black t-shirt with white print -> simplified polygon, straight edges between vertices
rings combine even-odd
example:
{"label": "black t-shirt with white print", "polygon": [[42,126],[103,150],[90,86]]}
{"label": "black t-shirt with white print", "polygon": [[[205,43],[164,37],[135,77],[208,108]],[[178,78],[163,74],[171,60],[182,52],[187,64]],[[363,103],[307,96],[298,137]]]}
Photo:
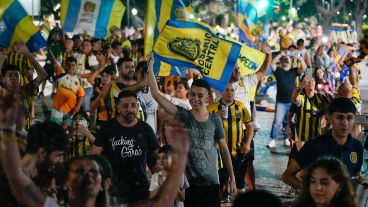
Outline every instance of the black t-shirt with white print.
{"label": "black t-shirt with white print", "polygon": [[113,184],[111,195],[119,197],[129,203],[148,198],[149,183],[146,174],[146,164],[153,165],[155,160],[154,153],[159,147],[156,137],[151,127],[146,123],[139,120],[135,126],[131,127],[125,127],[119,124],[115,118],[111,120],[102,128],[98,132],[94,145],[104,148],[102,154],[108,159],[112,167],[114,175]]}

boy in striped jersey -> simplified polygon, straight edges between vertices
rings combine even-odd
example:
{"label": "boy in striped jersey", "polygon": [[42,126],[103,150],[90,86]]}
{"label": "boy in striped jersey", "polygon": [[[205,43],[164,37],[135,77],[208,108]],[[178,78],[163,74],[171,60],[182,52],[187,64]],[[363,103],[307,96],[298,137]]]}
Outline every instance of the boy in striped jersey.
{"label": "boy in striped jersey", "polygon": [[[247,163],[245,159],[244,155],[250,151],[251,142],[254,132],[251,118],[249,110],[245,107],[243,103],[234,99],[235,95],[235,91],[232,83],[227,85],[227,86],[220,100],[208,106],[208,111],[216,113],[223,118],[223,125],[226,137],[225,139],[230,152],[236,184],[238,191],[245,191],[245,183],[244,176],[246,172],[247,167]],[[220,185],[222,186],[227,182],[228,176],[225,168],[219,170],[220,181]],[[243,125],[247,126],[246,127],[245,134],[243,132]],[[227,110],[224,110],[224,107],[227,107]]]}

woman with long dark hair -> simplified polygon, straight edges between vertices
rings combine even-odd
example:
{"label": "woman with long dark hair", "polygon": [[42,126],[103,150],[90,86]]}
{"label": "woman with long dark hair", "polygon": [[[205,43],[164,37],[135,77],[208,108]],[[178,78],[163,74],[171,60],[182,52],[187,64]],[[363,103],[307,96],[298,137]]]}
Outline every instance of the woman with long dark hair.
{"label": "woman with long dark hair", "polygon": [[353,188],[351,179],[347,170],[342,162],[334,158],[323,158],[318,160],[309,167],[305,176],[303,182],[300,194],[295,203],[294,207],[356,207],[358,206],[355,200],[355,193]]}

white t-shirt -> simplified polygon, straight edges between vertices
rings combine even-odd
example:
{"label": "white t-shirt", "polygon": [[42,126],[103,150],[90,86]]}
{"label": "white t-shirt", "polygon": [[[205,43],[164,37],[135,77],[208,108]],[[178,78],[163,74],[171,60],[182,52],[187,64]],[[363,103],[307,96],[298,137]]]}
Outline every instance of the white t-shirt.
{"label": "white t-shirt", "polygon": [[[149,191],[154,191],[160,188],[159,179],[160,175],[162,178],[162,184],[166,179],[166,177],[162,176],[162,170],[161,172],[155,173],[152,176]],[[182,183],[180,189],[180,190],[184,190],[189,187],[189,183],[185,175],[183,175],[182,179]],[[184,203],[180,201],[176,201],[176,199],[172,206],[173,207],[184,207]]]}
{"label": "white t-shirt", "polygon": [[193,109],[192,108],[189,102],[189,100],[185,100],[177,98],[178,97],[173,97],[167,94],[165,94],[165,96],[169,101],[175,105],[183,108],[189,110]]}
{"label": "white t-shirt", "polygon": [[143,111],[146,112],[146,122],[151,126],[154,131],[155,135],[157,131],[157,112],[158,104],[152,96],[151,92],[149,87],[146,87],[142,89],[137,95],[138,100]]}
{"label": "white t-shirt", "polygon": [[47,195],[46,200],[43,206],[44,207],[60,207],[57,203],[54,198],[48,196]]}
{"label": "white t-shirt", "polygon": [[250,106],[249,89],[258,83],[258,78],[256,73],[248,75],[245,76],[242,76],[239,81],[235,82],[233,82],[233,85],[235,93],[235,100],[237,100],[243,103],[248,110],[250,110]]}

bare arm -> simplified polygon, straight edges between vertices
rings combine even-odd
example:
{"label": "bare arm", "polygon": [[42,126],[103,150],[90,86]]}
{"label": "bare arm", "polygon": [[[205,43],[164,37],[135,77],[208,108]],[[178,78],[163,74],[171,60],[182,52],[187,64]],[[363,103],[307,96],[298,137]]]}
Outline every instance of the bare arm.
{"label": "bare arm", "polygon": [[353,87],[358,88],[358,84],[356,76],[354,69],[354,65],[350,65],[352,66],[349,66],[349,79],[350,83],[352,86]]}
{"label": "bare arm", "polygon": [[244,151],[246,154],[250,152],[252,137],[253,139],[254,133],[253,124],[250,122],[246,124],[245,139],[245,149]]}
{"label": "bare arm", "polygon": [[263,43],[261,50],[261,51],[265,53],[266,55],[265,59],[259,71],[256,73],[257,75],[258,80],[261,81],[263,77],[264,77],[267,72],[267,70],[271,63],[272,57],[271,50],[269,46],[267,44]]}
{"label": "bare arm", "polygon": [[172,205],[172,203],[178,194],[178,192],[182,183],[182,178],[186,165],[188,152],[189,150],[188,133],[181,123],[179,126],[178,121],[174,120],[170,120],[170,124],[175,126],[169,128],[168,138],[170,142],[170,144],[174,149],[175,153],[169,175],[164,183],[160,188],[160,189],[154,197],[147,201],[134,204],[128,206],[140,207],[144,207],[148,206],[153,207],[168,207]]}
{"label": "bare arm", "polygon": [[144,87],[149,85],[149,80],[147,76],[146,78],[141,81],[135,83],[135,84],[124,87],[123,90],[128,90],[138,93],[143,87],[144,89]]}
{"label": "bare arm", "polygon": [[234,176],[232,163],[230,155],[225,139],[219,139],[218,144],[220,151],[220,153],[227,171],[230,178],[230,193],[231,195],[235,195],[236,189],[235,180],[235,176]]}
{"label": "bare arm", "polygon": [[344,53],[340,58],[338,62],[339,65],[343,65],[346,58],[349,52],[348,51]]}
{"label": "bare arm", "polygon": [[75,107],[74,107],[70,113],[72,114],[70,115],[73,115],[77,113],[79,111],[83,101],[83,96],[78,96],[77,99]]}
{"label": "bare arm", "polygon": [[97,69],[90,73],[88,77],[87,76],[87,81],[92,84],[94,84],[94,82],[97,76],[104,70],[106,65],[102,66],[99,65]]}
{"label": "bare arm", "polygon": [[87,73],[83,74],[79,74],[77,75],[81,78],[85,78],[88,79],[89,77],[92,73]]}
{"label": "bare arm", "polygon": [[[42,206],[45,202],[46,198],[27,175],[26,176],[21,168],[19,150],[17,144],[17,139],[14,132],[7,132],[3,131],[0,136],[0,155],[4,171],[7,178],[17,200],[19,202],[28,207],[37,207]],[[0,97],[1,101],[0,102],[2,110],[0,110],[0,128],[5,129],[14,129],[16,123],[20,116],[20,106],[19,101],[13,94],[16,94],[16,90],[15,93],[12,94],[6,97]]]}
{"label": "bare arm", "polygon": [[297,98],[304,87],[304,81],[305,83],[304,79],[302,83],[300,83],[299,87],[295,89],[292,95],[291,101],[293,102],[291,103],[295,103],[297,102]]}
{"label": "bare arm", "polygon": [[91,150],[91,154],[99,154],[97,155],[101,154],[102,150],[102,147],[99,147],[95,145],[93,145]]}
{"label": "bare arm", "polygon": [[26,56],[33,66],[34,67],[37,74],[37,77],[33,80],[35,85],[38,86],[46,79],[48,75],[46,71],[44,69],[38,62],[34,57],[32,53],[30,53],[28,49],[24,44],[19,51],[24,54]]}
{"label": "bare arm", "polygon": [[280,60],[281,56],[282,58],[282,54],[280,51],[280,54],[279,54],[272,60],[271,65],[272,70],[275,71],[277,68],[277,64]]}
{"label": "bare arm", "polygon": [[301,180],[298,178],[296,176],[297,173],[302,170],[302,169],[295,160],[296,159],[291,159],[289,165],[282,175],[282,181],[294,188],[299,189],[300,189],[301,184]]}
{"label": "bare arm", "polygon": [[307,68],[311,68],[312,67],[311,58],[308,52],[306,52],[304,58],[304,60],[305,64],[306,62]]}
{"label": "bare arm", "polygon": [[151,93],[153,97],[163,109],[172,115],[175,115],[177,111],[177,107],[163,96],[161,95],[154,75],[153,68],[153,59],[152,54],[148,59],[148,73],[150,85]]}
{"label": "bare arm", "polygon": [[90,102],[90,110],[94,110],[95,109],[100,105],[101,101],[101,98],[103,101],[107,95],[110,91],[111,86],[111,82],[110,85],[103,88],[101,92],[97,97],[96,99]]}
{"label": "bare arm", "polygon": [[302,64],[300,65],[302,66],[298,67],[297,72],[298,74],[302,74],[307,68],[307,66],[303,58],[299,57],[297,57],[298,61]]}

